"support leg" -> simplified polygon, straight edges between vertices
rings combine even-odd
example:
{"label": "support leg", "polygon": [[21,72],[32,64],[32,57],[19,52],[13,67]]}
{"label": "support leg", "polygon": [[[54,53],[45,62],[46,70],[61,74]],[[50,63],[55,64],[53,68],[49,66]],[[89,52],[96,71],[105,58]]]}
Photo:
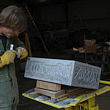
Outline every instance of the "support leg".
{"label": "support leg", "polygon": [[84,102],[80,104],[78,104],[82,107],[81,110],[99,110],[99,106],[95,104],[95,97],[94,97],[92,98],[91,98]]}

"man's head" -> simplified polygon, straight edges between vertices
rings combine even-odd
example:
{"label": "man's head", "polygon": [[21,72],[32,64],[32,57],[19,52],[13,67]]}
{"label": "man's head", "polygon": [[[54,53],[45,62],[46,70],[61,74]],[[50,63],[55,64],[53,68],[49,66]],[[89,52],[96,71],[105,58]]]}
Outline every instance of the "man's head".
{"label": "man's head", "polygon": [[26,30],[27,26],[27,20],[25,15],[23,11],[19,8],[16,6],[13,5],[9,6],[3,9],[0,14],[0,27],[3,27],[5,29],[6,28],[9,32],[10,30],[14,32],[10,32],[13,33],[13,35],[17,35],[18,37],[19,33],[20,33]]}

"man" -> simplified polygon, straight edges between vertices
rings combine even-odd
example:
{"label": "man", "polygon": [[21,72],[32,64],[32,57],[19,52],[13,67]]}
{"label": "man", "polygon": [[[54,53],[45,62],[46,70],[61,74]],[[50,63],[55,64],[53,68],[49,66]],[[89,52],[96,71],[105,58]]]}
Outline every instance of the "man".
{"label": "man", "polygon": [[24,45],[18,38],[19,34],[25,31],[27,26],[27,23],[25,15],[21,9],[16,6],[9,6],[5,8],[4,8],[0,14],[0,110],[16,110],[16,107],[18,103],[18,89],[16,76],[15,72],[15,68],[14,61],[17,59],[15,58],[22,59],[23,59],[27,57],[28,53],[24,46]]}

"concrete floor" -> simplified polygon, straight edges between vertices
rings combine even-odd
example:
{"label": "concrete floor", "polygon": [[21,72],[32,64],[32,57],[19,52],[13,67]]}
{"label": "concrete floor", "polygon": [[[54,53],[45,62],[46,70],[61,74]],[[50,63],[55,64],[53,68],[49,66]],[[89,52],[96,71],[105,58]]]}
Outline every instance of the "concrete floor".
{"label": "concrete floor", "polygon": [[96,103],[99,104],[99,108],[101,108],[98,110],[110,110],[110,92],[108,92],[104,94],[97,97],[96,99]]}

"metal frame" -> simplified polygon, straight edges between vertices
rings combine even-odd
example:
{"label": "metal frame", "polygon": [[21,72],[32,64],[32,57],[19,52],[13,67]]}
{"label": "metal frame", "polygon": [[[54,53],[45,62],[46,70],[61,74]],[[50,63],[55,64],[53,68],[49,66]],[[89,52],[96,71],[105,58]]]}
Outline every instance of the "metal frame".
{"label": "metal frame", "polygon": [[99,110],[99,106],[100,105],[96,104],[95,100],[95,96],[97,96],[107,92],[110,91],[110,86],[107,86],[110,85],[110,82],[108,81],[104,81],[100,80],[100,83],[105,84],[103,85],[107,84],[109,84],[105,86],[97,90],[90,93],[80,95],[80,96],[74,98],[75,101],[76,99],[76,102],[74,103],[68,104],[67,106],[63,107],[49,102],[45,101],[38,100],[33,98],[26,93],[21,94],[23,95],[23,96],[36,101],[43,103],[50,106],[54,107],[58,109],[71,110]]}

